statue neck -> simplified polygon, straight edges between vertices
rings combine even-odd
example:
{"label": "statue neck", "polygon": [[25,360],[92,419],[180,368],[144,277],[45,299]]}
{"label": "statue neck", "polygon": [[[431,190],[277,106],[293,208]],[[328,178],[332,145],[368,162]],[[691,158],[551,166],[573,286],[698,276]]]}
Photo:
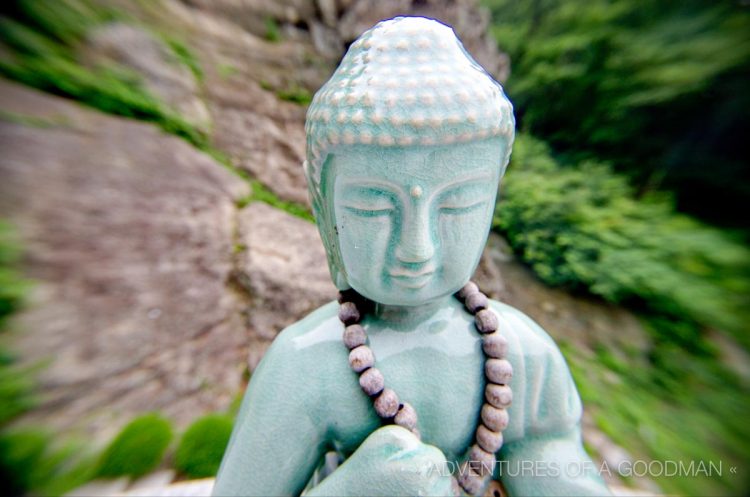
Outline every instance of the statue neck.
{"label": "statue neck", "polygon": [[451,301],[456,299],[450,295],[428,303],[416,306],[407,306],[389,305],[376,303],[375,308],[372,316],[383,325],[394,330],[405,331],[409,331],[430,320],[437,316],[441,310],[449,310],[453,308]]}

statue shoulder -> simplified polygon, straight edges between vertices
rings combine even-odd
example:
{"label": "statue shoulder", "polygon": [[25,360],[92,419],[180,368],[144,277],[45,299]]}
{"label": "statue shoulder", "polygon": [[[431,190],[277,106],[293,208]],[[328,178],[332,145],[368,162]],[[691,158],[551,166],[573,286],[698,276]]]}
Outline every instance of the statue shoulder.
{"label": "statue shoulder", "polygon": [[491,306],[499,316],[499,331],[505,335],[509,343],[508,357],[514,368],[513,387],[514,399],[510,412],[511,424],[507,439],[522,438],[529,435],[540,435],[570,430],[580,422],[582,409],[579,395],[567,364],[559,348],[545,330],[524,313],[508,305],[495,301],[491,301]]}
{"label": "statue shoulder", "polygon": [[556,356],[559,352],[559,348],[551,337],[542,327],[526,314],[519,310],[507,304],[493,300],[490,303],[491,307],[498,315],[500,319],[500,331],[509,335],[516,341],[525,355],[543,355]]}
{"label": "statue shoulder", "polygon": [[333,301],[320,307],[300,320],[283,329],[275,339],[265,355],[261,365],[265,362],[276,362],[281,359],[294,361],[298,367],[303,366],[300,362],[311,355],[319,354],[323,350],[346,352],[341,343],[342,324],[338,318],[338,303]]}
{"label": "statue shoulder", "polygon": [[[330,362],[323,359],[341,355],[346,356],[347,350],[341,343],[341,322],[338,318],[338,304],[334,301],[320,307],[303,318],[285,328],[278,334],[253,373],[253,377],[271,375],[275,377],[279,375],[296,377],[309,375],[311,371],[318,371]],[[345,357],[340,359],[344,364],[349,365]]]}

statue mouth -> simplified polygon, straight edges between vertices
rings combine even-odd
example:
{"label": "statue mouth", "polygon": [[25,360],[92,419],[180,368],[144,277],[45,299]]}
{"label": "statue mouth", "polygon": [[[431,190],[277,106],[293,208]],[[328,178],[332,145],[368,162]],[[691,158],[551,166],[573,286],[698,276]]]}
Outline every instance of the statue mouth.
{"label": "statue mouth", "polygon": [[434,267],[430,266],[418,271],[411,271],[400,268],[392,270],[388,273],[392,276],[394,282],[403,287],[414,289],[418,289],[424,287],[432,278],[435,272]]}

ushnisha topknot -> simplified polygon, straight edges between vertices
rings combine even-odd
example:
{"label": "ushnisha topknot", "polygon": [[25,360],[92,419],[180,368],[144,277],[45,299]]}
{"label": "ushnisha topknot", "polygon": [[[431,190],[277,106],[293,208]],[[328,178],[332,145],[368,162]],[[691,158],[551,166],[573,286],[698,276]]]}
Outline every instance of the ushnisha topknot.
{"label": "ushnisha topknot", "polygon": [[311,189],[318,189],[323,162],[331,149],[339,145],[370,144],[381,146],[418,146],[441,145],[473,141],[493,136],[503,136],[512,141],[515,125],[511,104],[505,96],[501,86],[468,54],[451,28],[437,21],[421,17],[400,17],[381,22],[361,35],[351,46],[331,78],[315,95],[308,110],[306,124],[307,146],[306,170]]}
{"label": "ushnisha topknot", "polygon": [[502,174],[509,160],[515,125],[511,104],[504,94],[501,86],[468,54],[452,29],[437,21],[421,17],[399,17],[381,22],[361,35],[351,46],[333,75],[315,95],[308,110],[306,124],[307,148],[304,166],[313,209],[326,251],[333,281],[341,291],[349,288],[335,233],[334,213],[323,197],[321,182],[325,160],[336,148],[358,144],[376,147],[422,147],[466,143],[496,136],[505,142],[505,157],[498,157],[498,168]]}

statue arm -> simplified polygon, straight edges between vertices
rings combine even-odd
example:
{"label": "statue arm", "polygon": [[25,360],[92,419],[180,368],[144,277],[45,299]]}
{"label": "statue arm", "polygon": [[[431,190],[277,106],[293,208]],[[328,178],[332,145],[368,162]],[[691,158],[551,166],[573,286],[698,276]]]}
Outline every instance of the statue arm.
{"label": "statue arm", "polygon": [[245,394],[241,408],[213,490],[214,496],[291,495],[299,495],[310,478],[327,448],[326,427],[306,396],[305,382],[292,355],[293,351],[283,333],[276,340],[255,372]]}
{"label": "statue arm", "polygon": [[582,407],[579,395],[569,369],[557,345],[539,325],[519,311],[504,306],[501,310],[505,325],[516,330],[518,356],[512,362],[519,367],[514,376],[524,383],[518,382],[519,390],[514,390],[514,399],[510,411],[511,421],[516,416],[516,423],[499,456],[501,477],[509,495],[570,496],[602,496],[610,494],[595,465],[583,448],[581,432]]}
{"label": "statue arm", "polygon": [[502,450],[501,478],[510,496],[525,496],[529,495],[544,496],[607,496],[611,494],[598,473],[598,466],[593,463],[582,447],[580,426],[576,426],[565,432],[529,437],[525,440],[510,444]]}

